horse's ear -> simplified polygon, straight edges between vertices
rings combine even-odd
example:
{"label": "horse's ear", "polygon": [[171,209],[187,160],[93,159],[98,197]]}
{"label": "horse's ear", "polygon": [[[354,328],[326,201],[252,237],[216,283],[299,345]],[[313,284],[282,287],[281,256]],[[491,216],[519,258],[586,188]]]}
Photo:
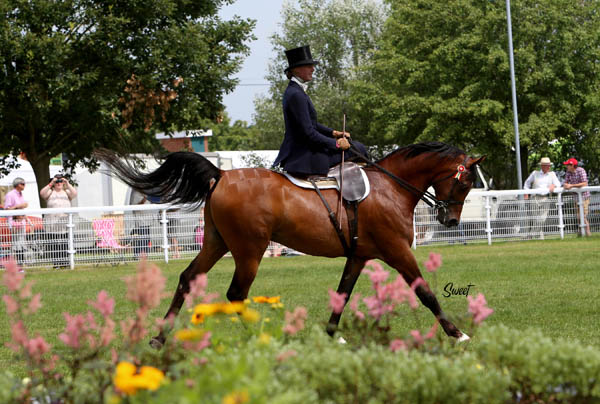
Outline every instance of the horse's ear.
{"label": "horse's ear", "polygon": [[486,158],[485,154],[484,156],[481,157],[477,159],[473,160],[469,163],[469,168],[476,165],[480,165]]}

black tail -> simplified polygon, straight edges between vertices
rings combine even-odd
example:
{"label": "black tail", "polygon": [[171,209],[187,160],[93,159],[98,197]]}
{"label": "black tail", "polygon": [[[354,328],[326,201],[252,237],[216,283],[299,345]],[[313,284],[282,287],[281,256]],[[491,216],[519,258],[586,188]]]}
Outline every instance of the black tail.
{"label": "black tail", "polygon": [[95,152],[95,157],[109,165],[115,172],[118,178],[136,190],[150,196],[159,197],[162,203],[185,203],[200,204],[204,201],[210,190],[211,180],[218,180],[222,172],[203,156],[192,152],[177,152],[169,154],[161,166],[152,172],[144,173],[137,169],[130,160],[120,159],[115,153],[102,149]]}

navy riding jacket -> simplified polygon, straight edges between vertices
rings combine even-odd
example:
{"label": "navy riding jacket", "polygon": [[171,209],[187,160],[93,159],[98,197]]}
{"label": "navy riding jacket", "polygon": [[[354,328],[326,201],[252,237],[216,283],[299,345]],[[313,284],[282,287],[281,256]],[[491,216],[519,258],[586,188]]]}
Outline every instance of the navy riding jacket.
{"label": "navy riding jacket", "polygon": [[283,96],[283,110],[285,125],[285,135],[278,155],[273,165],[279,165],[285,170],[292,173],[325,175],[334,159],[341,160],[341,150],[336,147],[336,140],[333,136],[333,130],[317,122],[317,113],[309,97],[296,82],[290,82]]}

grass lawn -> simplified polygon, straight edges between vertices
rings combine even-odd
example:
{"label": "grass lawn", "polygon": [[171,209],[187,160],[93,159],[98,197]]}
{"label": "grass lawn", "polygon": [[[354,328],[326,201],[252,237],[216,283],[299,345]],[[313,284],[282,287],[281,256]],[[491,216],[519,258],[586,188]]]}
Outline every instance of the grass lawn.
{"label": "grass lawn", "polygon": [[[435,288],[442,307],[450,317],[463,314],[468,309],[465,296],[442,297],[444,285],[451,282],[456,288],[472,284],[469,294],[483,293],[494,313],[486,323],[502,323],[515,329],[540,328],[547,336],[577,339],[586,344],[600,347],[600,291],[599,286],[600,236],[590,238],[523,242],[519,243],[497,243],[491,246],[485,245],[419,247],[414,252],[419,263],[423,263],[430,252],[441,253],[443,262],[436,279],[426,272],[423,277]],[[133,313],[133,305],[125,300],[125,285],[122,278],[135,272],[135,265],[123,265],[115,267],[82,267],[73,271],[63,270],[32,269],[27,271],[25,280],[34,280],[34,293],[41,292],[43,306],[28,325],[29,329],[44,336],[56,348],[63,346],[57,339],[64,327],[63,312],[80,313],[88,310],[87,302],[95,298],[100,290],[105,289],[116,300],[115,319],[120,320]],[[295,257],[265,258],[249,295],[280,295],[287,309],[302,305],[308,309],[308,328],[314,323],[324,325],[329,316],[327,289],[336,289],[344,263],[342,258],[334,259],[303,256]],[[232,258],[223,258],[209,274],[209,291],[225,294],[232,276],[234,264]],[[162,317],[168,306],[180,273],[188,265],[187,260],[168,263],[157,263],[167,278],[168,296],[154,315]],[[428,329],[433,323],[433,315],[421,305],[415,315],[409,314],[394,325],[396,330],[404,334],[413,328]],[[0,311],[0,365],[5,369],[15,367],[13,355],[3,344],[10,339],[10,330],[5,310]],[[367,277],[362,275],[354,291],[364,295],[370,293],[370,284]],[[234,324],[227,327],[240,327]]]}

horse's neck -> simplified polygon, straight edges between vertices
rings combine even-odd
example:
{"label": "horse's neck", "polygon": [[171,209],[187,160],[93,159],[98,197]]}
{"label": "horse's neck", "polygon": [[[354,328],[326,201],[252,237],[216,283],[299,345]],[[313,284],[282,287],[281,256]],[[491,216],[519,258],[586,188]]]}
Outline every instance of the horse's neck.
{"label": "horse's neck", "polygon": [[381,161],[380,165],[384,168],[416,188],[423,191],[430,185],[433,174],[437,168],[432,166],[431,162],[425,159],[423,155],[408,158],[403,154],[398,153],[387,158]]}

